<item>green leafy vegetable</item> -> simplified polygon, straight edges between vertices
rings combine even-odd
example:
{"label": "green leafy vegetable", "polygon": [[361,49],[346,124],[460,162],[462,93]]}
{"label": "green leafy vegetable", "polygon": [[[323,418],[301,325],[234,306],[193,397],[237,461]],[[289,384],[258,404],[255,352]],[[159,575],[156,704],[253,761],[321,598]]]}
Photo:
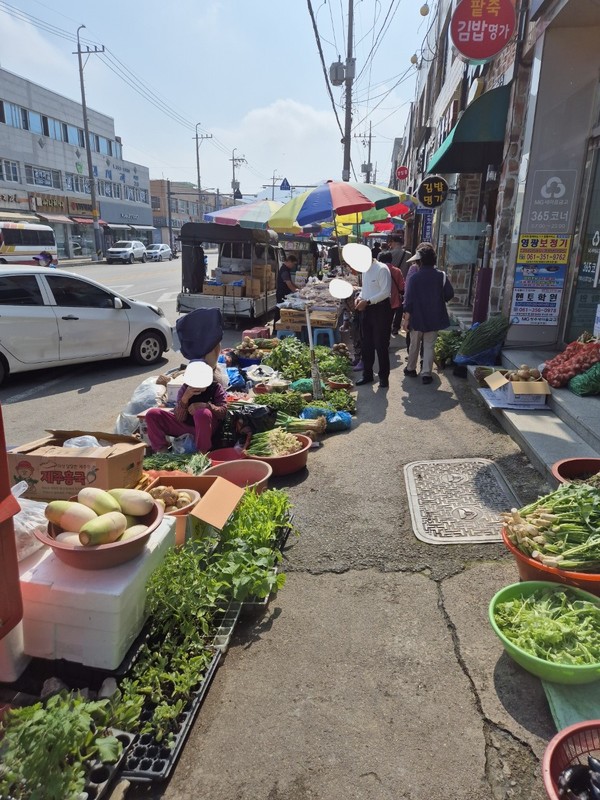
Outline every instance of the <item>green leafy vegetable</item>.
{"label": "green leafy vegetable", "polygon": [[580,665],[600,663],[600,607],[595,603],[580,599],[566,587],[539,590],[525,598],[518,598],[498,604],[495,609],[495,621],[502,633],[514,644],[530,654],[551,662],[561,664]]}

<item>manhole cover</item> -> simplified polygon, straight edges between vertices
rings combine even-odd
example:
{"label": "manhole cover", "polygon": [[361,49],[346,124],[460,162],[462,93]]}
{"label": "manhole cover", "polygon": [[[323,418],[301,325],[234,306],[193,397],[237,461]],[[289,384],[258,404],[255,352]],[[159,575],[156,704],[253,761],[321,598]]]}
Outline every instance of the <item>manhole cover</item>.
{"label": "manhole cover", "polygon": [[501,540],[499,513],[522,505],[495,464],[488,459],[462,459],[456,460],[422,461],[407,464],[404,468],[410,510],[414,533],[422,541],[433,544],[493,542]]}

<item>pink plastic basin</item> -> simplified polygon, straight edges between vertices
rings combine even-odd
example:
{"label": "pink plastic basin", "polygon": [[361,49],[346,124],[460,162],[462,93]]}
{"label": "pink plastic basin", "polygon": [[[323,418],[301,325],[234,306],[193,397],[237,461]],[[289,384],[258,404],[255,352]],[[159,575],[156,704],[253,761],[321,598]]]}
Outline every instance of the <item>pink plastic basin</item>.
{"label": "pink plastic basin", "polygon": [[241,459],[241,460],[225,462],[213,466],[204,471],[203,477],[219,476],[238,486],[253,489],[259,494],[267,488],[268,481],[273,473],[273,469],[270,464],[258,460],[248,459]]}
{"label": "pink plastic basin", "polygon": [[243,451],[241,451],[235,448],[222,448],[211,451],[207,454],[213,466],[218,464],[245,459],[246,457]]}

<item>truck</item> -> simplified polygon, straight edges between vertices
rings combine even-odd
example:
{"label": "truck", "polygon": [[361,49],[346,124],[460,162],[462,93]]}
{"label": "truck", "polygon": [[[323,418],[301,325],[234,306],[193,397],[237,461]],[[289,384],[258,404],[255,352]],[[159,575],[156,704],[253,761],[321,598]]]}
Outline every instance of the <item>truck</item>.
{"label": "truck", "polygon": [[[184,313],[200,308],[220,308],[224,318],[242,321],[260,319],[274,309],[276,304],[276,285],[278,270],[286,256],[279,243],[277,234],[273,231],[249,229],[212,223],[189,223],[182,225],[180,237],[182,260],[182,280],[181,291],[177,297],[177,312]],[[214,276],[219,285],[209,278],[205,262],[203,245],[209,244],[218,245],[217,265]]]}

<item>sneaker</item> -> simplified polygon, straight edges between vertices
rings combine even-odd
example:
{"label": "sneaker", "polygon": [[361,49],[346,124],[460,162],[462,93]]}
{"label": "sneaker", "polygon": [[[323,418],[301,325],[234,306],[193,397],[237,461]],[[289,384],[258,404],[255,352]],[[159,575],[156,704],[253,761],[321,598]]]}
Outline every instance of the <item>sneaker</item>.
{"label": "sneaker", "polygon": [[353,371],[355,372],[362,371],[364,368],[363,362],[361,361],[360,361],[353,367]]}
{"label": "sneaker", "polygon": [[355,382],[355,386],[360,386],[373,383],[375,378],[371,377],[363,377]]}
{"label": "sneaker", "polygon": [[379,379],[379,388],[389,388],[389,383],[388,379]]}
{"label": "sneaker", "polygon": [[425,384],[430,384],[434,381],[433,380],[432,376],[428,375],[424,375],[422,378],[422,383]]}
{"label": "sneaker", "polygon": [[409,370],[408,368],[404,368],[403,372],[405,376],[411,377],[415,377],[418,375],[417,374],[416,370]]}

